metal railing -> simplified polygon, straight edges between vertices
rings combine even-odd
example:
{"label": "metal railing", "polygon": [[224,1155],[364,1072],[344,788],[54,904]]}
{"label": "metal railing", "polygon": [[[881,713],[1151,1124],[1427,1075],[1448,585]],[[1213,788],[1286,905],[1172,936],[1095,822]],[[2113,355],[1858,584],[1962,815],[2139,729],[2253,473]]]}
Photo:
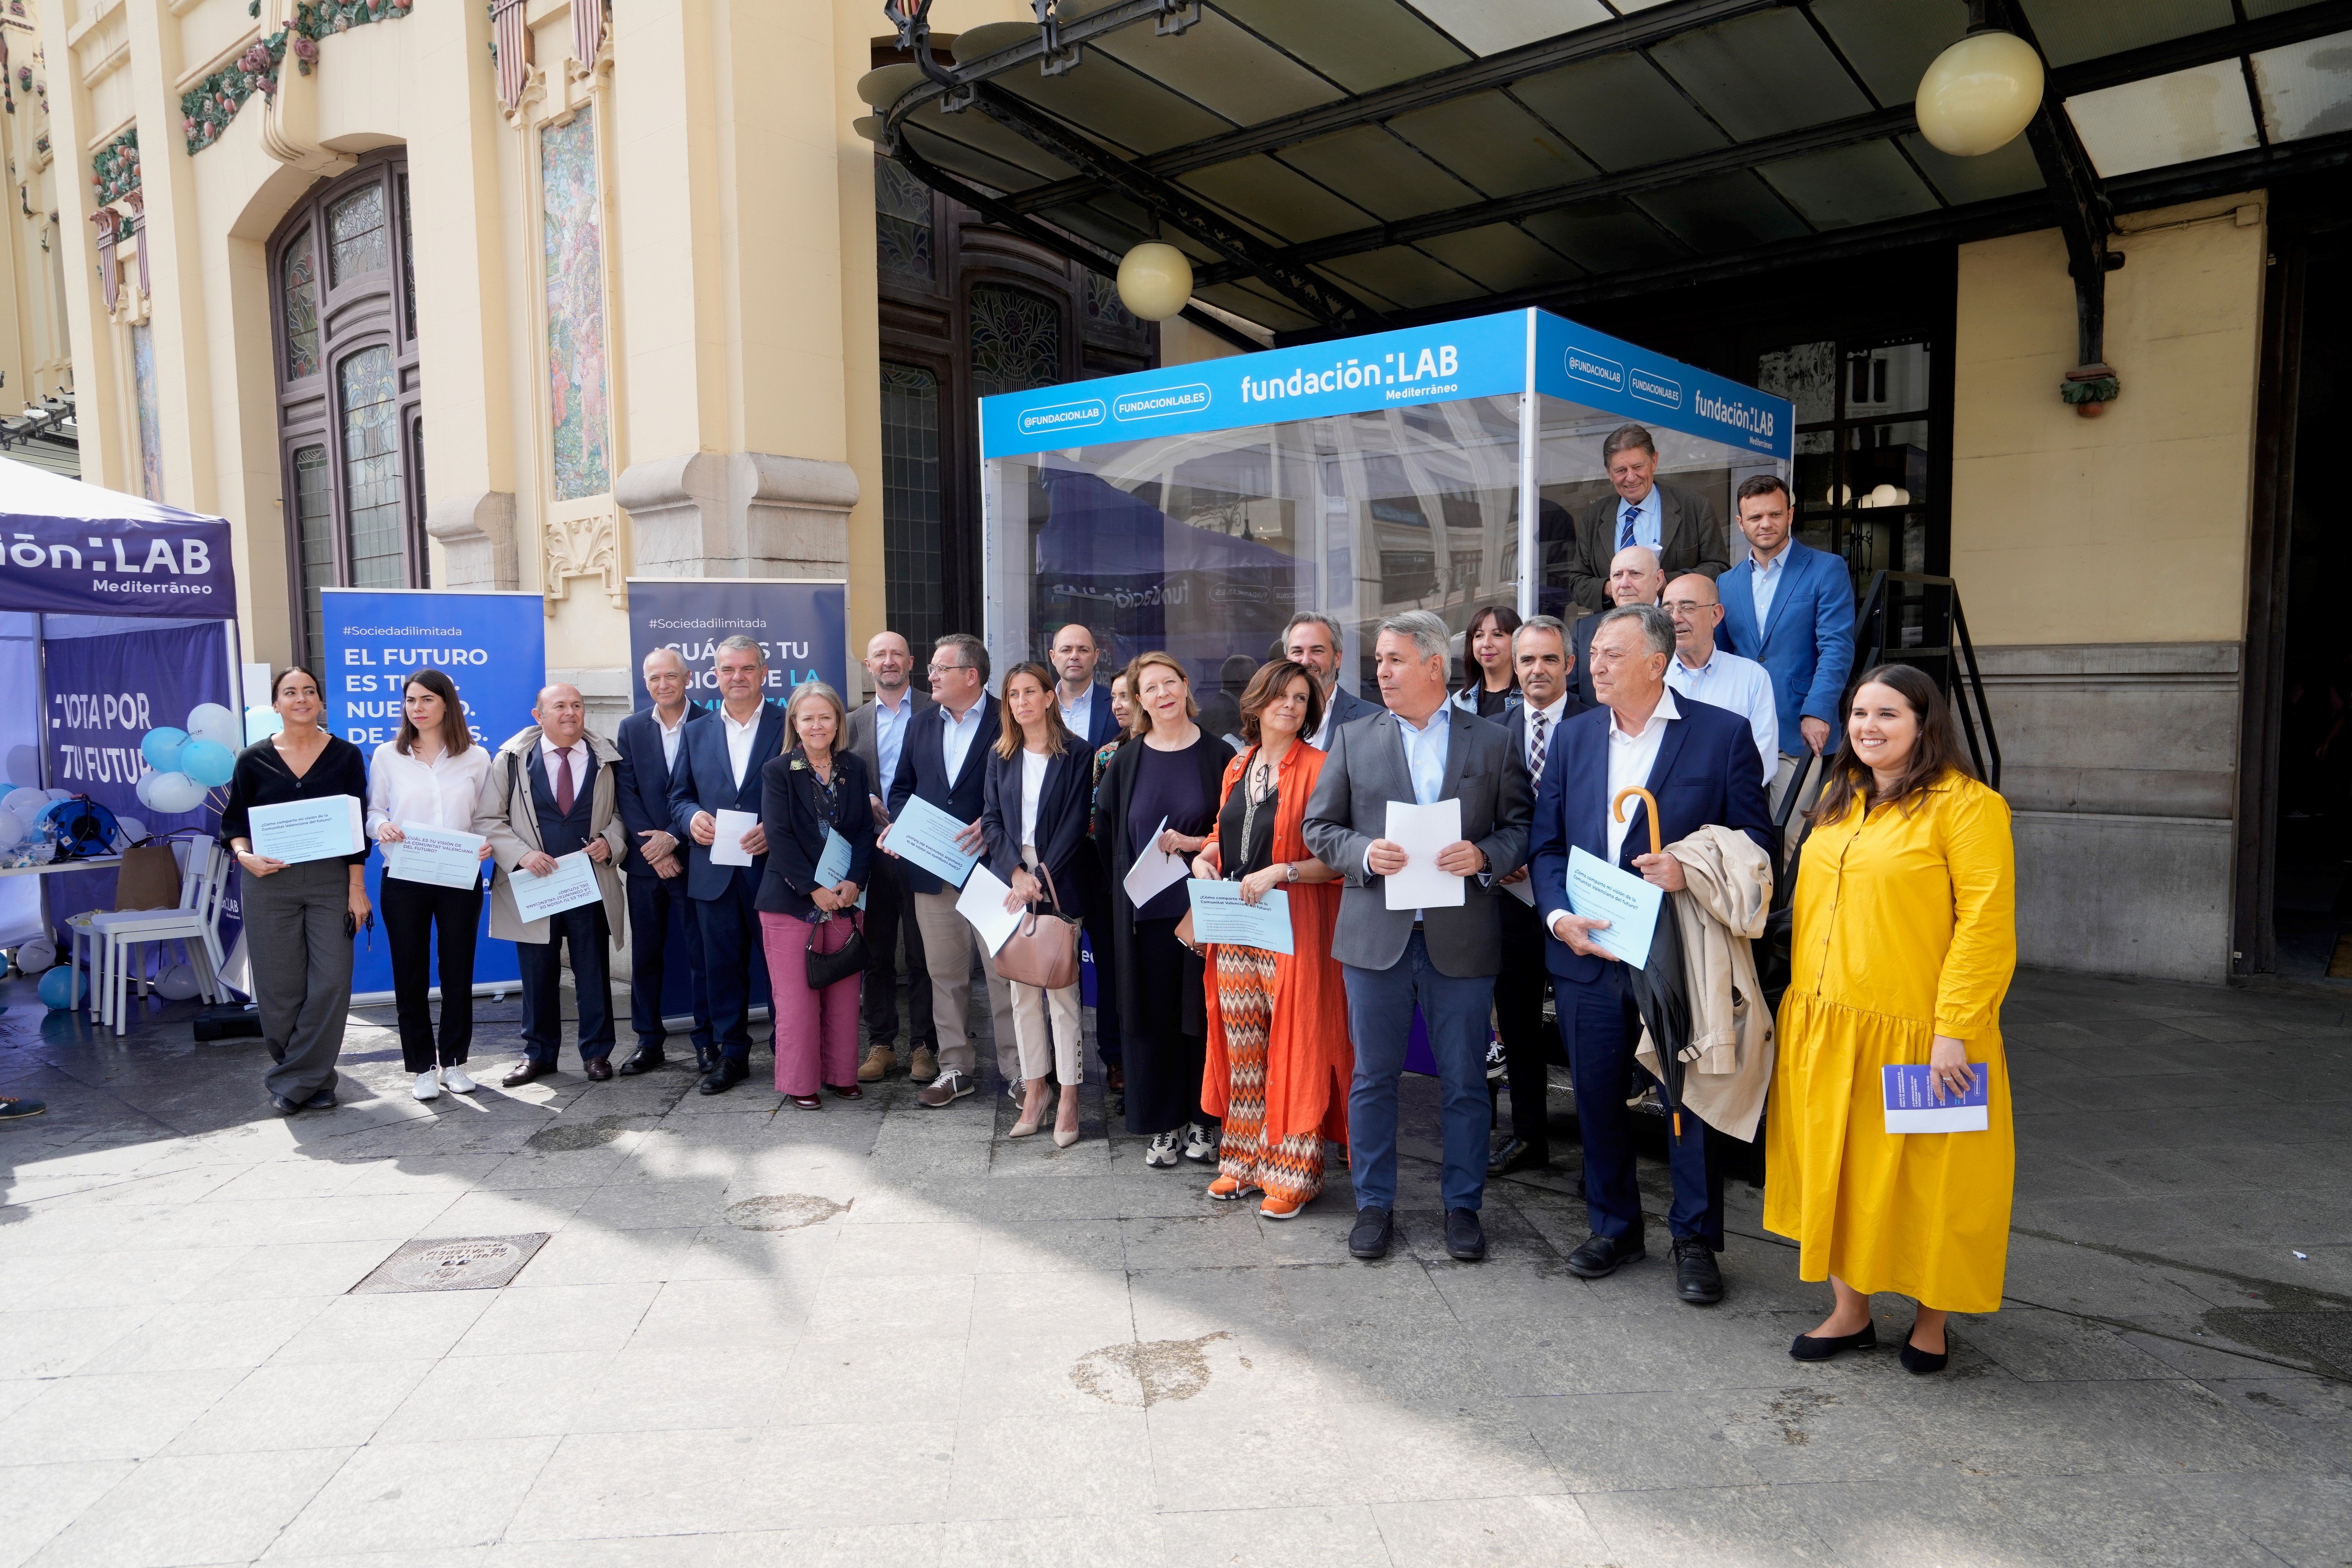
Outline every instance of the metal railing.
{"label": "metal railing", "polygon": [[1873,667],[1889,662],[1911,665],[1932,677],[1954,708],[1972,762],[1986,783],[1998,791],[2000,783],[2001,757],[1977,657],[1968,632],[1956,582],[1945,576],[1881,571],[1874,575],[1857,613],[1854,626],[1854,658],[1845,696],[1850,700],[1858,676]]}

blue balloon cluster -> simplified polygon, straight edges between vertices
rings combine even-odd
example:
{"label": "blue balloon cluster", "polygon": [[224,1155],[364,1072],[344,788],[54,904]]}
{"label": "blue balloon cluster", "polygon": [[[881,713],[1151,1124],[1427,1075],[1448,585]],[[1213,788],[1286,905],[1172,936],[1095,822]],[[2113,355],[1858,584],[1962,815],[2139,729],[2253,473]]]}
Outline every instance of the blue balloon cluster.
{"label": "blue balloon cluster", "polygon": [[243,739],[235,716],[219,704],[205,703],[191,710],[187,729],[158,725],[142,737],[142,756],[152,771],[140,778],[136,791],[142,804],[162,813],[179,814],[196,810],[203,804],[206,791],[228,784],[235,769],[236,747]]}

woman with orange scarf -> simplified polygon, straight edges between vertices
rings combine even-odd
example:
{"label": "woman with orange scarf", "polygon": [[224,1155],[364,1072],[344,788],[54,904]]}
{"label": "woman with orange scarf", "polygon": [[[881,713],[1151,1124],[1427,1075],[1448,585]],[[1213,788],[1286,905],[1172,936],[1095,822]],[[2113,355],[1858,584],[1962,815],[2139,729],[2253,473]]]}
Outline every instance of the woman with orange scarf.
{"label": "woman with orange scarf", "polygon": [[1223,1118],[1218,1175],[1207,1192],[1212,1200],[1231,1202],[1259,1192],[1265,1219],[1290,1219],[1323,1191],[1326,1138],[1344,1144],[1352,1063],[1341,971],[1329,953],[1339,904],[1339,876],[1307,850],[1301,823],[1326,755],[1302,739],[1319,726],[1323,694],[1305,666],[1280,659],[1255,674],[1241,699],[1242,731],[1250,746],[1225,769],[1217,832],[1193,863],[1196,877],[1240,880],[1243,899],[1255,904],[1277,887],[1287,896],[1294,952],[1287,955],[1253,947],[1220,943],[1208,948],[1206,1062],[1201,1100],[1203,1111]]}

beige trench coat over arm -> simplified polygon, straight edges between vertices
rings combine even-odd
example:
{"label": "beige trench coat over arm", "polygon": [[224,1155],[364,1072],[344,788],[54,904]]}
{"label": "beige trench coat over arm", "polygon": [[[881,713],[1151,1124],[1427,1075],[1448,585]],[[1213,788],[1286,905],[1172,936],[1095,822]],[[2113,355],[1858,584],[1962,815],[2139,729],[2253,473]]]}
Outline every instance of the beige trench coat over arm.
{"label": "beige trench coat over arm", "polygon": [[[531,799],[527,761],[542,738],[539,725],[526,727],[499,748],[485,778],[475,811],[473,831],[488,839],[494,859],[489,933],[496,940],[544,943],[549,940],[549,921],[523,921],[516,909],[510,879],[525,854],[542,851],[536,809]],[[626,833],[616,808],[618,752],[609,741],[589,731],[583,735],[598,764],[592,784],[591,832],[609,845],[611,858],[594,868],[614,949],[620,950],[625,937],[625,897],[620,865],[626,847]]]}
{"label": "beige trench coat over arm", "polygon": [[[1762,994],[1751,945],[1764,931],[1771,897],[1772,869],[1768,857],[1744,832],[1711,825],[1664,847],[1683,867],[1687,889],[1669,896],[1681,936],[1692,1019],[1692,1044],[1684,1053],[1683,1105],[1710,1126],[1744,1142],[1755,1138],[1774,1068],[1773,1019]],[[1656,1048],[1645,1028],[1636,1057],[1654,1074],[1660,1070]]]}

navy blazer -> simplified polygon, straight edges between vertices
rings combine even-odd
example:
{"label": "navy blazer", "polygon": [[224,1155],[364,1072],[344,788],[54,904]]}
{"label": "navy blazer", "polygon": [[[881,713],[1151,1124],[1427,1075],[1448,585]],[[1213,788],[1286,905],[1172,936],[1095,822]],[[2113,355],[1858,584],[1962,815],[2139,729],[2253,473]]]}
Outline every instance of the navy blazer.
{"label": "navy blazer", "polygon": [[850,846],[850,863],[845,878],[862,890],[868,885],[877,831],[868,801],[872,783],[863,760],[854,751],[836,750],[833,756],[837,811],[829,817],[815,775],[796,751],[769,760],[761,770],[761,817],[769,848],[755,905],[760,910],[812,921],[819,912],[809,897],[830,829],[839,831]]}
{"label": "navy blazer", "polygon": [[[662,742],[661,728],[651,709],[622,719],[616,738],[620,759],[616,768],[616,808],[627,835],[628,848],[621,866],[628,876],[655,879],[656,874],[643,854],[641,835],[650,830],[672,831],[669,801],[670,768]],[[689,704],[680,732],[679,747],[683,754],[686,730],[703,715]]]}
{"label": "navy blazer", "polygon": [[[918,795],[961,823],[976,822],[984,813],[987,757],[1000,732],[1000,702],[983,691],[977,731],[953,780],[947,776],[944,746],[947,709],[937,705],[913,717],[902,742],[897,775],[891,784],[885,807],[895,822],[908,798]],[[901,861],[911,891],[929,894],[946,889],[942,881],[912,861]]]}
{"label": "navy blazer", "polygon": [[[1601,978],[1608,961],[1574,952],[1550,932],[1553,915],[1568,910],[1564,884],[1570,846],[1606,858],[1608,845],[1608,754],[1612,712],[1601,706],[1562,722],[1549,752],[1534,809],[1530,863],[1549,969],[1559,978],[1588,983]],[[1744,831],[1769,856],[1775,844],[1753,732],[1744,716],[1676,694],[1678,719],[1669,721],[1646,785],[1658,801],[1662,844],[1671,844],[1708,825]],[[1646,805],[1630,801],[1627,829],[1618,864],[1630,871],[1634,857],[1650,852]]]}
{"label": "navy blazer", "polygon": [[[1091,746],[1073,737],[1062,752],[1050,756],[1039,797],[1034,836],[1037,859],[1051,873],[1054,894],[1064,915],[1081,916],[1084,912],[1080,860],[1087,844],[1092,808]],[[1021,752],[1010,760],[997,755],[992,747],[987,759],[982,820],[985,839],[984,862],[997,878],[1010,884],[1013,871],[1023,864],[1020,849],[1024,836]]]}
{"label": "navy blazer", "polygon": [[755,898],[765,869],[766,856],[755,857],[751,867],[730,867],[712,863],[709,847],[692,841],[691,822],[698,811],[715,814],[722,809],[758,813],[761,809],[764,763],[781,753],[786,728],[782,705],[763,700],[761,717],[740,787],[734,784],[723,713],[714,710],[685,727],[669,790],[670,828],[688,852],[688,894],[697,900],[710,901],[727,897],[736,878],[743,879]]}
{"label": "navy blazer", "polygon": [[[1093,686],[1089,717],[1088,732],[1082,738],[1089,755],[1119,733],[1119,725],[1111,705],[1111,694],[1107,685],[1098,681]],[[1058,687],[1054,699],[1059,702]]]}
{"label": "navy blazer", "polygon": [[1717,579],[1724,616],[1717,629],[1717,647],[1763,664],[1773,680],[1781,752],[1803,755],[1800,719],[1814,717],[1831,725],[1832,750],[1842,735],[1844,687],[1854,658],[1854,604],[1851,578],[1842,558],[1791,540],[1764,626],[1758,628],[1754,613],[1752,557]]}

